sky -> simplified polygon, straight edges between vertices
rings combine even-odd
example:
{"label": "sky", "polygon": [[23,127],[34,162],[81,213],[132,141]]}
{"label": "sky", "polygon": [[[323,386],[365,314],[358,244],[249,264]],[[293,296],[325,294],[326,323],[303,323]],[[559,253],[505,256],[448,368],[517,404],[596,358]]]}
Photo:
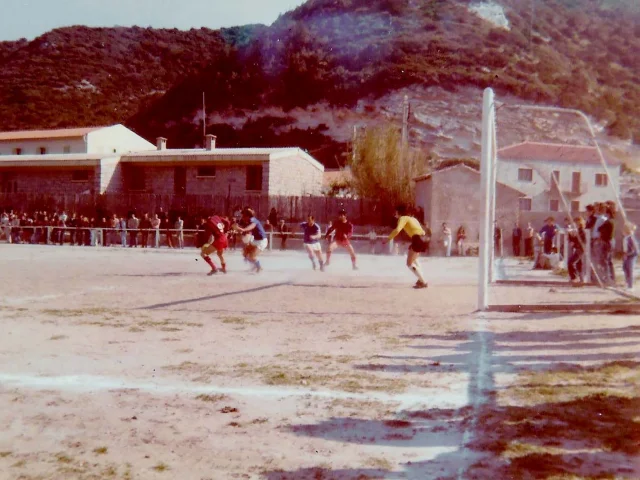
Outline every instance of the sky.
{"label": "sky", "polygon": [[271,24],[281,14],[302,4],[305,0],[0,0],[0,40],[16,40],[23,37],[30,40],[54,28],[73,25],[100,26],[131,26],[185,29],[205,27],[214,29],[225,27],[256,23]]}

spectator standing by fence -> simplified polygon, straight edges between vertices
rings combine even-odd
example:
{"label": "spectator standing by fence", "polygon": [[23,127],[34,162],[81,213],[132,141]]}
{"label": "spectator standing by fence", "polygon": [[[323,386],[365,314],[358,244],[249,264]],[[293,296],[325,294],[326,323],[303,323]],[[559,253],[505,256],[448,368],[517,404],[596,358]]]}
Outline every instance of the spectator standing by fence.
{"label": "spectator standing by fence", "polygon": [[174,226],[176,231],[178,248],[183,250],[184,246],[184,231],[183,233],[184,226],[184,222],[180,216],[178,216]]}
{"label": "spectator standing by fence", "polygon": [[127,226],[129,233],[129,248],[137,248],[138,244],[137,240],[139,224],[140,222],[133,212],[131,216],[127,222]]}
{"label": "spectator standing by fence", "polygon": [[127,245],[126,232],[127,234],[127,223],[126,218],[122,217],[119,221],[120,242],[122,247],[126,247]]}
{"label": "spectator standing by fence", "polygon": [[544,244],[543,253],[547,255],[552,253],[553,244],[555,236],[558,230],[557,226],[555,224],[555,220],[553,217],[549,217],[545,220],[546,224],[541,228],[539,233],[543,236]]}
{"label": "spectator standing by fence", "polygon": [[149,232],[151,228],[151,222],[148,213],[144,213],[142,218],[140,219],[139,228],[141,236],[141,248],[148,248],[148,242]]}
{"label": "spectator standing by fence", "polygon": [[152,241],[153,241],[154,248],[159,248],[160,227],[161,221],[158,215],[159,214],[154,214],[154,216],[152,220],[151,221],[152,232],[151,233],[154,237]]}
{"label": "spectator standing by fence", "polygon": [[614,285],[616,280],[615,271],[613,263],[613,244],[615,232],[615,225],[614,223],[615,213],[610,207],[606,207],[605,213],[606,219],[598,229],[600,235],[601,251],[601,262],[603,269],[603,281],[610,284]]}
{"label": "spectator standing by fence", "polygon": [[457,252],[458,256],[465,256],[465,250],[464,245],[466,238],[466,232],[465,227],[461,225],[458,230],[457,233],[456,246],[457,244]]}
{"label": "spectator standing by fence", "polygon": [[580,217],[574,220],[578,228],[569,230],[569,246],[568,269],[571,283],[578,281],[583,282],[583,264],[584,248],[587,240],[585,228],[586,224],[584,219]]}
{"label": "spectator standing by fence", "polygon": [[290,229],[286,224],[284,219],[281,219],[279,223],[278,230],[281,241],[281,245],[280,249],[285,251],[286,247],[287,241],[291,231]]}
{"label": "spectator standing by fence", "polygon": [[452,239],[452,230],[448,227],[447,223],[442,223],[442,231],[443,245],[445,249],[445,257],[451,257]]}
{"label": "spectator standing by fence", "polygon": [[533,244],[534,244],[535,229],[533,227],[531,223],[527,223],[526,234],[524,244],[525,252],[525,256],[529,258],[533,258],[534,254]]}
{"label": "spectator standing by fence", "polygon": [[503,253],[502,250],[502,230],[496,221],[494,227],[494,253],[495,257],[502,257]]}
{"label": "spectator standing by fence", "polygon": [[377,234],[375,228],[372,227],[368,235],[370,247],[370,253],[372,254],[376,254]]}
{"label": "spectator standing by fence", "polygon": [[512,234],[512,245],[513,253],[514,257],[520,257],[521,253],[522,231],[519,224],[516,222],[513,229]]}
{"label": "spectator standing by fence", "polygon": [[275,208],[271,208],[267,221],[274,227],[278,225],[279,223],[279,219],[277,211]]}
{"label": "spectator standing by fence", "polygon": [[627,289],[631,291],[634,287],[634,272],[635,266],[640,249],[636,238],[635,237],[636,225],[629,222],[627,222],[624,228],[623,249],[624,254],[623,267]]}

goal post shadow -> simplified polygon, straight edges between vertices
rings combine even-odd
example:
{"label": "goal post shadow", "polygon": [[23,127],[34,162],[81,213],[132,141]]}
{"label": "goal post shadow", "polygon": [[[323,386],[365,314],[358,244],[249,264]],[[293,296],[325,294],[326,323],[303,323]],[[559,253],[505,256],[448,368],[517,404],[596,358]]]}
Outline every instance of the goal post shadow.
{"label": "goal post shadow", "polygon": [[[585,256],[583,260],[583,275],[587,282],[593,281],[599,288],[608,290],[620,297],[612,301],[588,303],[580,302],[570,303],[510,304],[493,304],[490,299],[491,287],[500,285],[505,286],[574,288],[567,281],[540,280],[496,279],[497,262],[496,262],[493,230],[496,220],[497,151],[496,106],[495,92],[490,88],[486,88],[483,95],[480,172],[481,208],[477,309],[482,312],[558,312],[629,313],[636,314],[640,313],[640,297],[615,288],[604,286],[595,269],[592,261],[590,235],[587,231],[587,240],[583,248]],[[575,114],[584,120],[596,149],[609,183],[613,187],[615,199],[626,222],[627,218],[619,194],[615,189],[609,170],[588,117],[579,110],[554,107],[504,104],[500,107],[528,110]],[[564,230],[560,237],[563,241],[564,261],[563,266],[567,268],[568,236]],[[564,194],[560,194],[565,211],[571,211]]]}

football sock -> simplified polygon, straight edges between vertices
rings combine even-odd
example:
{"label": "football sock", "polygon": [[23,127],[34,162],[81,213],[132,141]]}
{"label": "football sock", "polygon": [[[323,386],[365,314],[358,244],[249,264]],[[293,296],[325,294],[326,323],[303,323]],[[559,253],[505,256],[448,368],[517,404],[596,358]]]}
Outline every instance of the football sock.
{"label": "football sock", "polygon": [[411,265],[410,269],[422,283],[426,283],[424,279],[422,270],[419,263],[416,261]]}
{"label": "football sock", "polygon": [[206,263],[211,266],[212,270],[217,270],[217,268],[209,256],[204,256],[206,257],[203,257]]}

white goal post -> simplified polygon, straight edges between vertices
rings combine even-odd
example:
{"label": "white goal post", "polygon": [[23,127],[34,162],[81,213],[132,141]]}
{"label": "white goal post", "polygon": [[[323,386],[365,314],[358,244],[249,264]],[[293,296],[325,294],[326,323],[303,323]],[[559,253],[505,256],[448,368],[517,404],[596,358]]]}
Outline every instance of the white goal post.
{"label": "white goal post", "polygon": [[[580,110],[566,108],[516,104],[512,105],[502,104],[497,108],[494,91],[490,88],[486,88],[483,97],[480,175],[481,180],[481,208],[479,266],[478,311],[486,311],[489,307],[490,284],[494,282],[494,252],[493,229],[496,213],[497,153],[496,111],[503,108],[558,113],[566,113],[578,116],[584,121],[605,173],[621,215],[626,223],[627,217],[621,201],[620,193],[614,186],[607,163],[597,140],[593,126],[586,115]],[[588,278],[591,271],[590,247],[586,245],[585,273]],[[571,208],[565,197],[561,195],[563,206],[566,212],[570,212]],[[598,284],[602,285],[599,278],[595,278]],[[566,244],[566,234],[562,233]]]}

